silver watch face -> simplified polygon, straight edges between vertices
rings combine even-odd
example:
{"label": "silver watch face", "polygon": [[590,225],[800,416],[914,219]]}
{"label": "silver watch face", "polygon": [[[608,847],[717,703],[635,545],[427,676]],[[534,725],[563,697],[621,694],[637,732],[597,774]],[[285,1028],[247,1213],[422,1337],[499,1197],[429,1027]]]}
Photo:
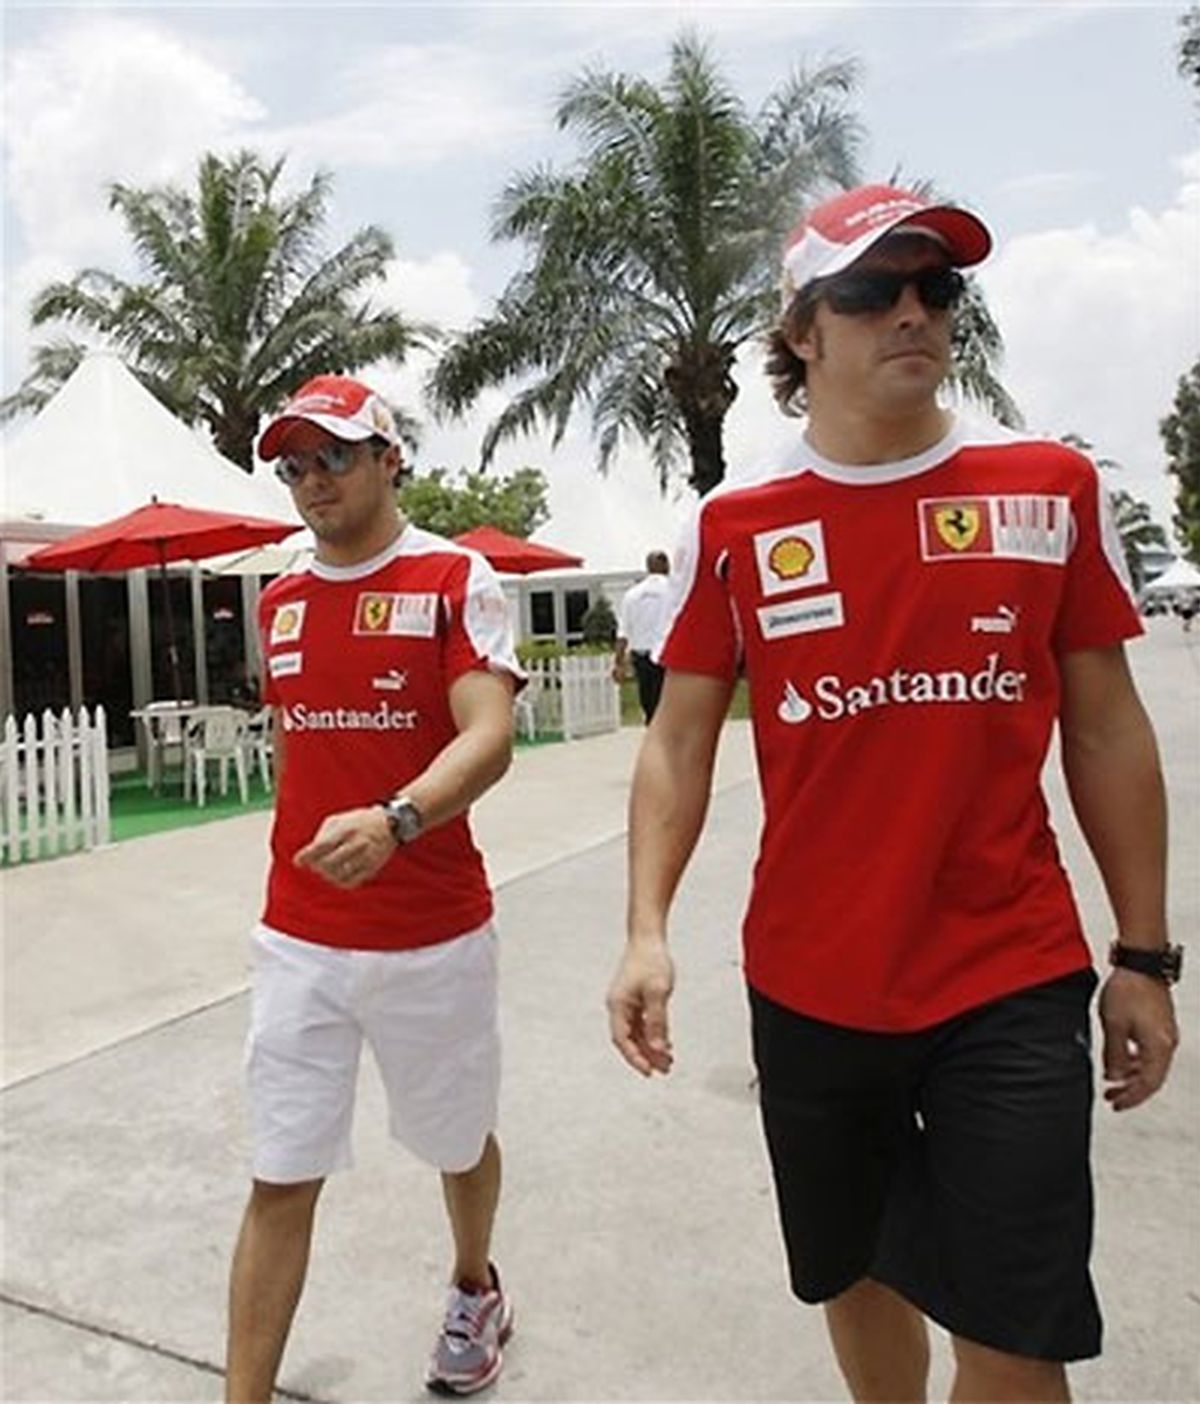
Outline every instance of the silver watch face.
{"label": "silver watch face", "polygon": [[422,819],[419,811],[413,801],[403,798],[390,800],[385,809],[393,835],[400,844],[410,842],[420,834],[422,827]]}

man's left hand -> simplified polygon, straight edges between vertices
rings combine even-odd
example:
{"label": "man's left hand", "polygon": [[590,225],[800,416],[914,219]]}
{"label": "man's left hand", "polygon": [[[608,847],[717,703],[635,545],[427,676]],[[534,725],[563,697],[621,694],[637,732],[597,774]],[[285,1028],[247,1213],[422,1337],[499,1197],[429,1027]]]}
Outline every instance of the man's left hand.
{"label": "man's left hand", "polygon": [[375,877],[397,849],[384,811],[380,805],[346,811],[328,816],[321,824],[313,838],[294,855],[295,866],[310,868],[338,888],[351,889],[361,886]]}
{"label": "man's left hand", "polygon": [[1099,1009],[1104,1038],[1103,1064],[1105,1080],[1110,1084],[1103,1094],[1115,1111],[1136,1107],[1153,1095],[1164,1084],[1179,1037],[1170,989],[1165,982],[1120,968],[1112,970],[1100,994]]}

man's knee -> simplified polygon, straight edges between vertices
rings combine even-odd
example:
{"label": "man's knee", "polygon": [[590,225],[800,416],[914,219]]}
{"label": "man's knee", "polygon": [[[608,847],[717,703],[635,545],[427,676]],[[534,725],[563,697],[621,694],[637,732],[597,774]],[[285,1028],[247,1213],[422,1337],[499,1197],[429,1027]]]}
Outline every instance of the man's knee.
{"label": "man's knee", "polygon": [[278,1183],[253,1179],[247,1212],[256,1216],[276,1220],[311,1219],[324,1182],[323,1178],[293,1183]]}
{"label": "man's knee", "polygon": [[1008,1353],[956,1336],[952,1338],[958,1373],[953,1398],[966,1404],[970,1401],[1031,1401],[1066,1401],[1071,1399],[1063,1363]]}

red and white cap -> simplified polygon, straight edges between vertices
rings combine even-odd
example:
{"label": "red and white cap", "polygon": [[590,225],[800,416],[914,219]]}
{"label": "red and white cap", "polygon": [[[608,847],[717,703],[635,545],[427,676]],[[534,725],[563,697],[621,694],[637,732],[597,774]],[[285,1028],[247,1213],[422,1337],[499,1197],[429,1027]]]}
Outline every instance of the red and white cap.
{"label": "red and white cap", "polygon": [[885,185],[866,185],[847,191],[817,206],[792,230],[785,243],[783,257],[784,275],[783,294],[785,307],[793,295],[815,279],[830,276],[850,266],[884,236],[900,227],[927,234],[941,242],[954,266],[965,267],[980,263],[991,250],[992,237],[980,218],[962,208],[931,202],[912,192]]}
{"label": "red and white cap", "polygon": [[364,384],[352,378],[338,375],[324,375],[313,378],[300,387],[279,413],[269,423],[259,439],[258,454],[265,461],[281,456],[288,428],[300,419],[315,424],[343,441],[360,442],[376,435],[394,445],[400,442],[393,414],[381,397]]}

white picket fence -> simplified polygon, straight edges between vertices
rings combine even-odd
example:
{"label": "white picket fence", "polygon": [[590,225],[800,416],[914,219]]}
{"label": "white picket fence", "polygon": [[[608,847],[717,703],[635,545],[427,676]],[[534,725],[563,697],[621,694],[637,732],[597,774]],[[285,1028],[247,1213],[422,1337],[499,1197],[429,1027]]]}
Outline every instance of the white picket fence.
{"label": "white picket fence", "polygon": [[57,717],[47,709],[39,719],[27,713],[20,728],[14,716],[6,718],[0,750],[0,859],[9,864],[56,855],[61,852],[90,848],[110,842],[109,778],[106,721],[103,706],[97,706],[90,717],[85,707],[74,716],[66,709]]}
{"label": "white picket fence", "polygon": [[568,740],[615,730],[620,727],[620,689],[612,679],[613,655],[606,654],[572,654],[531,660],[525,667],[531,678],[527,690],[537,733],[556,732]]}

